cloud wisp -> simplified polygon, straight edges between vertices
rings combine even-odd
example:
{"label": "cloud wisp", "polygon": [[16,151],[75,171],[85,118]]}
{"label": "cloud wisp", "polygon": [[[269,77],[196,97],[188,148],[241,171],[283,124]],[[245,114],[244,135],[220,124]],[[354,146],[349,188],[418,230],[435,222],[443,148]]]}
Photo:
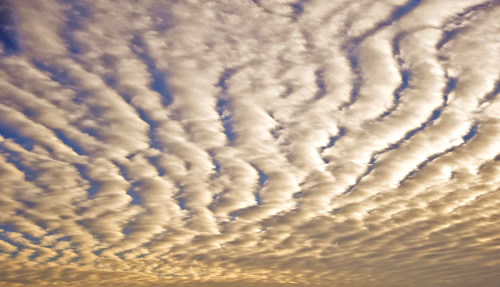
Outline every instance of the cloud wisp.
{"label": "cloud wisp", "polygon": [[500,2],[492,0],[421,0],[343,1],[306,0],[120,1],[120,6],[108,1],[75,0],[13,1],[0,1],[0,285],[17,286],[394,286],[496,286],[500,280],[500,209]]}

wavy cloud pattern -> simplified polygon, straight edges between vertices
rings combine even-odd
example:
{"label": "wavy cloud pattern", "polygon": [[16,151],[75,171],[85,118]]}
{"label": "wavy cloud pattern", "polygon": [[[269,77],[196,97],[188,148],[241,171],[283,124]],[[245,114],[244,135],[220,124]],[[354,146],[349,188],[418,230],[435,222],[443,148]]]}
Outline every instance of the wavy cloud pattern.
{"label": "wavy cloud pattern", "polygon": [[115,1],[71,0],[16,1],[0,1],[0,286],[472,286],[494,287],[500,282],[500,19],[499,0],[355,0],[217,0]]}

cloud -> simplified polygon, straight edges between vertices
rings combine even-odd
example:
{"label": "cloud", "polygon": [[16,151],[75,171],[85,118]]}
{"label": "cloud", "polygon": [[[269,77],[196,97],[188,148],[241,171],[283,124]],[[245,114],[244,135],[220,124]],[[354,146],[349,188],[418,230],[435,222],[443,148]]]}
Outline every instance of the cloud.
{"label": "cloud", "polygon": [[0,283],[16,286],[58,285],[63,286],[107,285],[140,286],[422,286],[495,286],[499,280],[498,264],[499,139],[499,4],[495,1],[316,1],[121,1],[119,6],[101,1],[8,1],[0,7],[0,15],[8,15],[0,23],[0,234]]}

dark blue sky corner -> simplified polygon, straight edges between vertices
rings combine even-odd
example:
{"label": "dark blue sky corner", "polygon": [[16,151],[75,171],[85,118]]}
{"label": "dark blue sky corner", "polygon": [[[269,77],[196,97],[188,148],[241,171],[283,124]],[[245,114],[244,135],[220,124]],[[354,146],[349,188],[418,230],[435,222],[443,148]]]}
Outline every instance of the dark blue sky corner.
{"label": "dark blue sky corner", "polygon": [[14,12],[10,6],[9,1],[0,1],[0,57],[13,55],[21,52],[22,49],[20,39],[17,30]]}

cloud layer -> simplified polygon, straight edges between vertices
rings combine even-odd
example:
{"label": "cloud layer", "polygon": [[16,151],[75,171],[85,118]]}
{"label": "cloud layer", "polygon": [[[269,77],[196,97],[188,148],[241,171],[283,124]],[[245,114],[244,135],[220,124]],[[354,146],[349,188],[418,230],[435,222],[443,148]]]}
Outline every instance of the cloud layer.
{"label": "cloud layer", "polygon": [[46,0],[0,2],[0,284],[11,286],[374,286],[496,286],[500,280],[500,95],[500,2],[493,0],[410,0],[352,1],[296,0],[133,1]]}

